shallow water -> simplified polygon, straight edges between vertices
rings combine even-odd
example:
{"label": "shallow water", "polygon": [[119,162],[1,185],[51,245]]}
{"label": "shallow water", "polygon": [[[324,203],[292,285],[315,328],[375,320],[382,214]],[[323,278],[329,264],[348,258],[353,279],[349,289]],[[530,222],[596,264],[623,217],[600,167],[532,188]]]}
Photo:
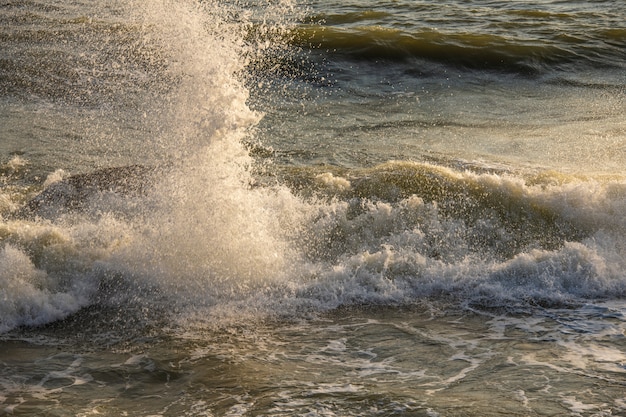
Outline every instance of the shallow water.
{"label": "shallow water", "polygon": [[24,416],[52,409],[49,415],[396,415],[615,415],[624,411],[624,311],[622,305],[587,305],[575,311],[537,309],[520,314],[428,312],[420,308],[346,309],[308,321],[179,330],[165,336],[161,331],[129,343],[100,345],[86,338],[77,341],[75,323],[57,325],[40,330],[38,337],[47,337],[47,345],[56,337],[55,346],[39,346],[34,340],[3,341],[4,370],[3,385],[5,411]]}

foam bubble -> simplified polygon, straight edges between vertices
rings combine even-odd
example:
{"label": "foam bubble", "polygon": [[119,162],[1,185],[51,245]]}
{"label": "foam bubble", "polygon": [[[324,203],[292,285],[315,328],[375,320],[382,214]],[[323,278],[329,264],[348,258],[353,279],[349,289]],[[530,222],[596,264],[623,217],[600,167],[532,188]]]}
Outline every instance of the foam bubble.
{"label": "foam bubble", "polygon": [[7,163],[0,166],[0,172],[4,171],[10,174],[14,174],[23,169],[29,164],[29,161],[21,156],[15,154]]}
{"label": "foam bubble", "polygon": [[51,173],[49,174],[43,184],[43,188],[44,188],[48,187],[53,184],[61,181],[67,178],[68,178],[69,174],[68,172],[62,169],[58,169]]}
{"label": "foam bubble", "polygon": [[345,178],[336,176],[331,173],[327,172],[326,173],[318,174],[315,178],[318,183],[328,188],[332,191],[338,192],[349,190],[351,187],[350,181]]}

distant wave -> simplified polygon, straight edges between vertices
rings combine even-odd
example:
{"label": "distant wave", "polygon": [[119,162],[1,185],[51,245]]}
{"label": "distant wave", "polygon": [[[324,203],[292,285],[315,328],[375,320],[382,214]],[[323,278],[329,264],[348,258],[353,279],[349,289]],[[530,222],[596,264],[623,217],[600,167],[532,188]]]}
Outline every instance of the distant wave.
{"label": "distant wave", "polygon": [[296,45],[320,50],[332,55],[342,55],[358,60],[386,60],[399,61],[417,59],[431,60],[454,66],[476,69],[497,70],[533,74],[562,66],[577,65],[612,68],[625,68],[624,53],[626,42],[623,31],[614,30],[596,34],[600,39],[584,39],[564,35],[554,39],[529,40],[489,33],[449,33],[432,30],[407,31],[376,25],[348,26],[302,25],[295,30],[294,41]]}

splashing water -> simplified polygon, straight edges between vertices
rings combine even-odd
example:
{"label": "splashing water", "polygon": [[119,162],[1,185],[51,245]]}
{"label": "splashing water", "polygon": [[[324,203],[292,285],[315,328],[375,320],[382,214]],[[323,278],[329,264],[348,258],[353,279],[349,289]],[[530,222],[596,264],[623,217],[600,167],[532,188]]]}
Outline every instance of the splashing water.
{"label": "splashing water", "polygon": [[[242,15],[243,21],[233,21],[232,16],[241,11],[236,5],[226,6],[217,2],[165,1],[151,3],[150,8],[138,3],[119,7],[137,24],[110,23],[110,32],[138,37],[123,48],[116,44],[116,62],[138,60],[150,65],[126,77],[152,77],[144,86],[161,92],[157,117],[145,115],[155,108],[151,102],[136,110],[149,122],[157,122],[146,129],[149,135],[135,145],[133,161],[141,163],[145,151],[147,163],[157,164],[151,177],[142,177],[141,195],[121,196],[106,189],[115,171],[102,172],[82,182],[105,183],[105,188],[86,186],[78,180],[66,185],[61,170],[50,175],[46,185],[56,183],[57,194],[47,193],[57,201],[39,200],[48,205],[46,220],[11,219],[2,223],[4,246],[2,259],[3,297],[15,301],[4,305],[3,330],[24,324],[31,325],[57,320],[91,303],[106,282],[113,280],[131,281],[134,287],[155,286],[182,302],[211,303],[213,298],[237,294],[245,294],[286,279],[295,254],[287,241],[295,232],[302,205],[285,187],[255,188],[251,168],[255,164],[243,143],[261,116],[247,107],[248,92],[239,77],[255,47],[244,41],[245,32],[250,25]],[[79,205],[73,200],[80,199],[81,212],[55,211],[61,194],[66,206]],[[91,141],[98,146],[111,136],[95,136]],[[7,164],[7,170],[20,169],[17,158]]]}
{"label": "splashing water", "polygon": [[[3,298],[15,300],[4,305],[3,329],[54,321],[93,303],[132,302],[152,308],[200,312],[233,316],[295,315],[298,309],[321,311],[355,303],[411,303],[447,294],[453,303],[484,305],[575,302],[591,297],[623,296],[626,284],[620,274],[624,224],[622,216],[624,182],[621,177],[587,180],[562,174],[511,172],[494,168],[465,170],[418,162],[392,162],[374,167],[351,170],[299,167],[284,172],[249,154],[262,114],[250,108],[246,74],[253,78],[289,43],[288,28],[280,29],[286,14],[295,14],[293,3],[247,5],[184,1],[157,1],[148,6],[138,3],[116,5],[126,21],[120,22],[113,12],[107,18],[74,20],[87,28],[93,24],[107,27],[106,45],[94,52],[94,71],[102,70],[102,86],[83,85],[50,93],[59,101],[82,103],[70,124],[85,130],[86,159],[98,152],[101,166],[116,161],[112,147],[126,141],[123,160],[147,168],[100,171],[84,177],[70,177],[60,169],[49,175],[45,184],[57,184],[43,201],[40,220],[20,218],[3,221]],[[112,85],[118,78],[134,86],[129,92],[145,99],[117,105]],[[3,168],[14,180],[28,172],[26,160],[15,157]],[[114,71],[104,71],[99,56],[115,52]],[[142,123],[116,133],[108,124],[117,120]],[[92,114],[84,115],[87,86],[102,100],[91,99]],[[6,212],[13,212],[19,201],[8,202]],[[28,198],[33,192],[27,190],[14,199]]]}

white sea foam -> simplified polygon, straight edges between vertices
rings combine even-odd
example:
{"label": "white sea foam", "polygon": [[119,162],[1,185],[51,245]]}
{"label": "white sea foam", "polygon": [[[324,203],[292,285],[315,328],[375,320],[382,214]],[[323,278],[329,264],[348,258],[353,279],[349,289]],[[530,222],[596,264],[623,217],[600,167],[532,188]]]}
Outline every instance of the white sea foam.
{"label": "white sea foam", "polygon": [[[535,248],[533,243],[510,258],[471,246],[474,240],[493,240],[497,233],[512,233],[491,218],[471,225],[461,217],[447,216],[438,204],[413,196],[393,202],[367,200],[319,202],[302,200],[285,187],[253,187],[247,168],[236,161],[250,161],[237,140],[218,139],[174,169],[142,201],[131,201],[138,216],[122,221],[109,214],[96,219],[76,215],[70,223],[55,225],[22,221],[1,223],[9,245],[4,250],[5,271],[16,271],[3,279],[14,281],[19,278],[27,283],[13,298],[27,305],[42,305],[40,314],[35,306],[29,318],[14,306],[10,325],[44,323],[64,316],[89,303],[100,277],[115,275],[156,287],[192,322],[207,314],[227,319],[279,314],[290,316],[302,311],[323,310],[356,303],[409,304],[422,299],[442,299],[466,305],[521,305],[527,301],[552,303],[577,302],[596,298],[611,299],[626,293],[621,240],[623,218],[595,213],[622,205],[621,197],[611,194],[585,203],[568,186],[560,187],[560,198],[553,186],[543,192],[527,185],[515,186],[538,204],[556,205],[552,212],[579,223],[589,236],[578,241],[565,241],[553,248]],[[45,254],[46,264],[37,261],[37,253]],[[506,185],[500,192],[509,192]]]}
{"label": "white sea foam", "polygon": [[87,293],[79,288],[67,288],[44,271],[36,267],[26,253],[6,243],[0,252],[0,332],[22,325],[39,325],[62,318],[87,304]]}
{"label": "white sea foam", "polygon": [[0,222],[0,233],[3,243],[0,253],[0,304],[0,328],[5,331],[17,326],[26,325],[39,325],[63,318],[92,303],[99,286],[99,271],[103,263],[117,251],[123,248],[129,241],[127,225],[109,216],[103,216],[98,220],[74,218],[73,222],[55,224],[45,221],[15,220]]}

